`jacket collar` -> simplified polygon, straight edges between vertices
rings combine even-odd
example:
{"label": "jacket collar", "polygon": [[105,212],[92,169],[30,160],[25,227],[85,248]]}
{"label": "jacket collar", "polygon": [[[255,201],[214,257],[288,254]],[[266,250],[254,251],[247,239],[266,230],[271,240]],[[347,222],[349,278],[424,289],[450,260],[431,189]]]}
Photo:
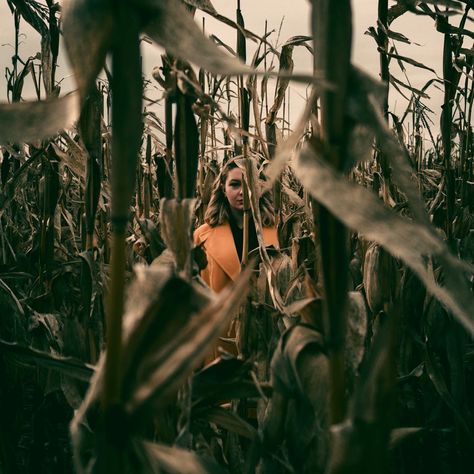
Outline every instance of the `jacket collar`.
{"label": "jacket collar", "polygon": [[[210,231],[206,240],[206,253],[209,254],[233,281],[240,273],[240,263],[234,241],[230,225],[226,223],[210,229]],[[203,235],[204,239],[207,236]]]}
{"label": "jacket collar", "polygon": [[[207,241],[206,251],[226,273],[232,280],[236,279],[240,272],[241,267],[234,241],[232,231],[229,223],[227,223],[211,228],[202,233],[201,240]],[[272,245],[276,248],[279,248],[276,228],[273,227],[269,228],[262,228],[265,245],[268,246]]]}

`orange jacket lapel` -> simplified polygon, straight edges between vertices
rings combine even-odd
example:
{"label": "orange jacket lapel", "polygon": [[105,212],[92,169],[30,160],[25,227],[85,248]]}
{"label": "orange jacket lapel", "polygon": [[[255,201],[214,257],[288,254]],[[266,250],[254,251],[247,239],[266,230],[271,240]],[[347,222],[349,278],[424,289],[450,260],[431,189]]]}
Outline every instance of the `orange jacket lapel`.
{"label": "orange jacket lapel", "polygon": [[240,265],[230,225],[227,223],[213,228],[205,244],[206,251],[226,273],[233,280],[237,277],[240,272]]}

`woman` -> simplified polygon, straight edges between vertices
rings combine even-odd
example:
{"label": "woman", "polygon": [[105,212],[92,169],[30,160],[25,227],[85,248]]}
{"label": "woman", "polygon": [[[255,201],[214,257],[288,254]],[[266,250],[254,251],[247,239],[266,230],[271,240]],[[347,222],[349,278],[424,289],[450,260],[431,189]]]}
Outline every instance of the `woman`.
{"label": "woman", "polygon": [[[219,292],[230,282],[236,279],[240,272],[243,242],[243,211],[244,205],[243,196],[242,171],[235,161],[230,161],[223,168],[214,183],[209,204],[205,216],[205,223],[196,229],[194,233],[194,240],[196,245],[202,244],[207,257],[208,266],[201,272],[201,276],[213,291]],[[263,195],[260,199],[260,206],[263,228],[263,238],[266,246],[271,245],[278,247],[277,229],[274,225],[274,218],[268,195]],[[250,215],[249,224],[249,239],[248,252],[258,247],[258,242],[254,222]]]}
{"label": "woman", "polygon": [[[241,266],[243,239],[243,214],[244,206],[242,184],[242,172],[235,161],[230,161],[223,168],[214,183],[209,204],[205,216],[205,223],[196,229],[194,233],[194,241],[196,245],[202,245],[207,257],[208,264],[205,269],[201,271],[201,276],[212,290],[219,292],[239,275]],[[278,248],[277,230],[274,224],[274,218],[268,195],[260,197],[260,209],[262,218],[264,245],[272,245]],[[234,342],[236,332],[232,323],[226,332],[227,340],[220,339],[220,343],[216,343],[211,354],[206,359],[207,364],[219,356],[218,345],[222,346],[224,350],[237,356],[237,348]],[[249,224],[249,239],[248,252],[258,247],[258,243],[254,223],[250,215]]]}

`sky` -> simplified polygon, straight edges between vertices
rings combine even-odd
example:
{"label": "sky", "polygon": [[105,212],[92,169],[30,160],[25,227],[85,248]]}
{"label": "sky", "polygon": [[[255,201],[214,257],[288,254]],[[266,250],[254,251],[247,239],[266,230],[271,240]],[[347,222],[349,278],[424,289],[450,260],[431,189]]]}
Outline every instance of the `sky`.
{"label": "sky", "polygon": [[[273,43],[280,46],[289,38],[296,35],[310,35],[309,10],[309,0],[241,0],[241,8],[247,28],[259,35],[263,35],[267,19],[268,29],[278,31],[281,25],[280,35],[277,43],[277,33],[270,36]],[[392,29],[407,36],[413,43],[409,45],[397,43],[398,54],[406,55],[429,66],[441,76],[442,35],[435,30],[432,20],[408,13],[392,23]],[[377,7],[377,0],[353,0],[353,41],[352,62],[376,78],[379,70],[378,55],[374,40],[369,36],[364,34],[368,27],[376,25]],[[0,0],[0,64],[2,71],[0,79],[0,101],[6,101],[6,81],[4,75],[5,68],[11,64],[12,46],[14,38],[13,20],[5,0]],[[225,42],[234,47],[235,43],[235,30],[202,13],[197,13],[196,18],[197,24],[202,25],[202,17],[205,17],[205,31],[216,35]],[[39,35],[26,25],[23,29],[24,34],[20,50],[21,57],[26,58],[40,50]],[[143,51],[143,59],[145,76],[150,78],[153,67],[161,65],[161,47],[145,44]],[[413,87],[421,88],[435,74],[408,65],[406,72]],[[306,49],[301,47],[294,50],[295,72],[310,72],[312,60]],[[75,83],[63,54],[57,78],[62,78],[62,91],[66,92],[75,88]],[[292,86],[292,120],[304,106],[305,86]],[[235,18],[236,1],[232,0],[211,0],[218,12],[231,18]],[[390,98],[390,109],[398,114],[402,114],[408,104],[393,89]],[[431,100],[426,102],[433,110],[438,111],[442,102],[442,92],[433,88],[429,92]],[[33,87],[28,83],[25,87],[25,99],[34,99]],[[399,80],[405,80],[403,73],[396,65],[390,70]],[[437,127],[438,117],[435,113],[433,117]],[[251,45],[249,45],[248,57],[251,57]],[[455,25],[457,20],[452,20]]]}
{"label": "sky", "polygon": [[[281,45],[289,38],[296,35],[310,35],[310,2],[306,0],[241,0],[241,8],[247,28],[262,36],[265,30],[265,20],[267,20],[268,28],[278,30],[283,19],[279,43]],[[406,55],[427,64],[441,75],[442,35],[436,32],[432,20],[409,13],[392,23],[392,29],[405,35],[415,44],[407,45],[397,43],[399,54]],[[353,20],[353,41],[352,62],[376,78],[379,73],[379,58],[374,39],[366,34],[368,27],[376,25],[378,0],[352,0]],[[235,34],[232,29],[221,25],[213,19],[206,18],[206,29],[219,36],[231,45],[235,45]],[[312,58],[305,48],[294,48],[295,72],[311,72]],[[407,65],[407,73],[412,85],[420,88],[434,75],[428,71]],[[213,4],[218,12],[235,19],[235,0],[213,0]],[[390,109],[396,113],[402,114],[408,103],[393,90],[390,99]],[[437,111],[442,103],[442,92],[433,88],[430,106]],[[403,74],[396,66],[391,72],[400,80],[404,80]],[[304,87],[292,86],[304,95]]]}

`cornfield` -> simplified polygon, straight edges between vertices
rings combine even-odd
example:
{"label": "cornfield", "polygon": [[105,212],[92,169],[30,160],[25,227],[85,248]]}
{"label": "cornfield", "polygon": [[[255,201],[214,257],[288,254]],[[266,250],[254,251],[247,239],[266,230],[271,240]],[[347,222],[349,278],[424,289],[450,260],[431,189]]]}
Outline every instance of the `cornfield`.
{"label": "cornfield", "polygon": [[[380,58],[380,71],[364,71],[352,64],[354,1],[310,0],[310,34],[283,39],[267,26],[262,34],[248,30],[239,0],[234,19],[220,14],[208,0],[7,0],[15,33],[11,63],[5,67],[6,100],[0,104],[0,472],[11,473],[361,473],[471,473],[474,465],[474,154],[472,116],[474,101],[473,0],[380,0],[369,32]],[[220,293],[212,292],[199,276],[207,261],[201,246],[193,243],[193,230],[203,222],[214,181],[223,163],[236,159],[244,177],[244,245],[240,276]],[[410,15],[426,16],[443,41],[441,77],[417,58],[400,54],[398,47],[411,41],[394,27]],[[261,193],[271,193],[280,248],[265,247],[259,201]],[[232,321],[238,356],[224,352],[207,366],[204,360]],[[150,80],[143,75],[141,43],[156,44],[164,50]],[[235,44],[228,44],[192,18],[199,11],[233,31]],[[22,28],[27,25],[39,34],[38,55],[21,58]],[[312,59],[311,74],[294,73],[294,49],[305,48]],[[67,57],[76,84],[74,92],[61,93],[60,63]],[[308,87],[304,108],[295,117],[291,83]],[[409,68],[423,69],[433,75],[421,89],[410,83]],[[250,221],[254,222],[259,248],[248,254],[245,249]],[[435,87],[443,92],[442,110],[429,110],[428,97]],[[390,109],[389,95],[396,92],[407,100],[402,113]],[[24,100],[27,83],[33,88],[37,100]]]}

